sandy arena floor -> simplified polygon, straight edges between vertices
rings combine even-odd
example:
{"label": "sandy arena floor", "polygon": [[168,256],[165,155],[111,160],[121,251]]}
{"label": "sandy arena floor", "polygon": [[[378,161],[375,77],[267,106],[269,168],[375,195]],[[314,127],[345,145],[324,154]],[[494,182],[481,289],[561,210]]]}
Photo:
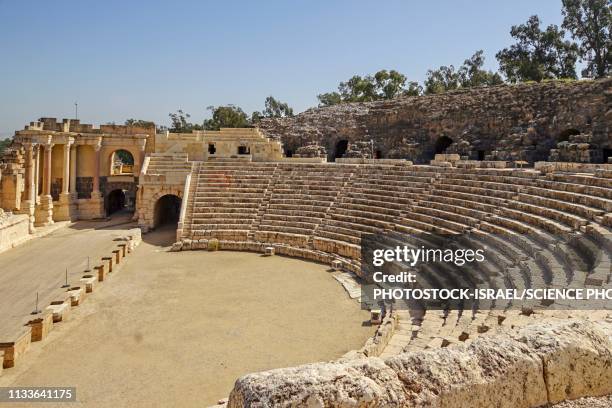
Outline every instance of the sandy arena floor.
{"label": "sandy arena floor", "polygon": [[76,386],[78,403],[69,403],[64,406],[109,407],[205,407],[228,395],[236,378],[249,372],[337,358],[347,351],[361,347],[375,329],[363,323],[369,316],[355,300],[350,300],[341,285],[330,276],[325,266],[277,256],[268,258],[251,253],[194,251],[178,253],[165,252],[174,231],[165,230],[145,235],[143,243],[123,267],[71,314],[70,320],[55,327],[46,341],[35,344],[15,368],[5,370],[0,379],[0,386]]}

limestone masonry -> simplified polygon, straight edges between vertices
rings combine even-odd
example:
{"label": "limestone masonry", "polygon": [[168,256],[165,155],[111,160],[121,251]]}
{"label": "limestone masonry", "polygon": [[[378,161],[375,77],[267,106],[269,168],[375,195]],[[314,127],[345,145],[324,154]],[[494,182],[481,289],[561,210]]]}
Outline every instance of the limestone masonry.
{"label": "limestone masonry", "polygon": [[448,92],[438,95],[399,98],[388,101],[342,104],[326,108],[310,109],[292,118],[264,119],[260,127],[266,135],[282,140],[288,155],[296,154],[302,146],[314,144],[324,147],[330,160],[339,157],[403,158],[418,163],[427,163],[440,153],[456,153],[466,159],[489,160],[559,161],[605,163],[612,155],[611,114],[612,78],[597,81],[565,82],[546,82],[538,84],[505,85]]}

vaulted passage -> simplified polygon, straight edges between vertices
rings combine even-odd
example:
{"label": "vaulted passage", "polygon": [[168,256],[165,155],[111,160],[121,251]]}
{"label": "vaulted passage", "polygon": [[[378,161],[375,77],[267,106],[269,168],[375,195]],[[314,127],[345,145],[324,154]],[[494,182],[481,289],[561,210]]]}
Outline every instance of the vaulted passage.
{"label": "vaulted passage", "polygon": [[453,140],[450,138],[446,136],[441,136],[436,142],[434,146],[434,150],[435,154],[441,154],[445,153],[448,147],[452,144],[453,144]]}
{"label": "vaulted passage", "polygon": [[334,160],[338,158],[342,158],[346,152],[348,148],[348,141],[346,140],[341,140],[339,141],[338,141],[335,147],[334,156]]}
{"label": "vaulted passage", "polygon": [[177,224],[180,216],[181,200],[178,196],[168,194],[159,198],[155,205],[154,212],[154,226],[157,227],[168,224]]}
{"label": "vaulted passage", "polygon": [[124,191],[120,189],[112,190],[108,195],[106,199],[106,212],[108,216],[118,211],[122,210],[126,208],[126,196]]}
{"label": "vaulted passage", "polygon": [[571,136],[580,134],[580,131],[576,129],[567,129],[563,131],[562,131],[557,138],[557,142],[569,141],[570,137]]}

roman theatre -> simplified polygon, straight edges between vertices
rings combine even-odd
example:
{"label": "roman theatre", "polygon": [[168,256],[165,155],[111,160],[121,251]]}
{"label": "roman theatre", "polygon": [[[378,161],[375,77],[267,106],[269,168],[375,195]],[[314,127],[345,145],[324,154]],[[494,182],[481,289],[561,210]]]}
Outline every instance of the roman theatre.
{"label": "roman theatre", "polygon": [[420,300],[375,302],[361,288],[373,284],[365,269],[365,248],[381,236],[414,247],[480,248],[487,253],[487,263],[467,268],[452,264],[409,265],[393,260],[387,266],[393,272],[411,270],[423,277],[422,287],[469,287],[519,290],[578,288],[612,294],[612,138],[611,79],[595,81],[551,82],[469,89],[442,94],[311,109],[294,117],[265,119],[256,127],[185,133],[156,132],[155,127],[85,124],[73,119],[40,118],[17,131],[0,164],[0,360],[0,386],[52,385],[77,387],[77,399],[85,406],[313,406],[540,407],[581,399],[584,404],[612,404],[612,301],[602,296],[582,308],[569,301],[544,299],[517,306],[514,302],[438,308]]}

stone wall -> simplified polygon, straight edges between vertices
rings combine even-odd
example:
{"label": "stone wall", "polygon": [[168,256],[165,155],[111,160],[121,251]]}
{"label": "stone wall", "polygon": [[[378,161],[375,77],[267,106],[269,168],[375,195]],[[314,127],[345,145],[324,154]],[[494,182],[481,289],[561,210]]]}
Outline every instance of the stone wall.
{"label": "stone wall", "polygon": [[472,407],[536,407],[586,396],[599,396],[612,393],[612,344],[607,332],[589,322],[572,320],[528,326],[518,331],[490,337],[480,337],[469,345],[402,354],[384,359],[374,357],[325,363],[318,363],[246,375],[237,380],[228,402],[228,407],[302,406],[307,407],[385,406]]}
{"label": "stone wall", "polygon": [[386,101],[344,104],[326,108],[310,109],[292,118],[264,119],[260,127],[266,135],[282,140],[285,150],[294,152],[302,146],[317,144],[326,147],[330,161],[337,157],[403,158],[419,163],[427,163],[438,153],[458,153],[463,159],[482,160],[522,160],[530,162],[551,160],[587,162],[603,162],[606,157],[612,156],[612,138],[610,138],[612,117],[609,107],[612,79],[594,81],[553,81],[536,84],[505,85],[448,92],[444,94],[414,97],[404,97]]}
{"label": "stone wall", "polygon": [[0,208],[0,252],[14,247],[20,244],[29,238],[29,216],[25,214],[14,214],[6,213]]}

